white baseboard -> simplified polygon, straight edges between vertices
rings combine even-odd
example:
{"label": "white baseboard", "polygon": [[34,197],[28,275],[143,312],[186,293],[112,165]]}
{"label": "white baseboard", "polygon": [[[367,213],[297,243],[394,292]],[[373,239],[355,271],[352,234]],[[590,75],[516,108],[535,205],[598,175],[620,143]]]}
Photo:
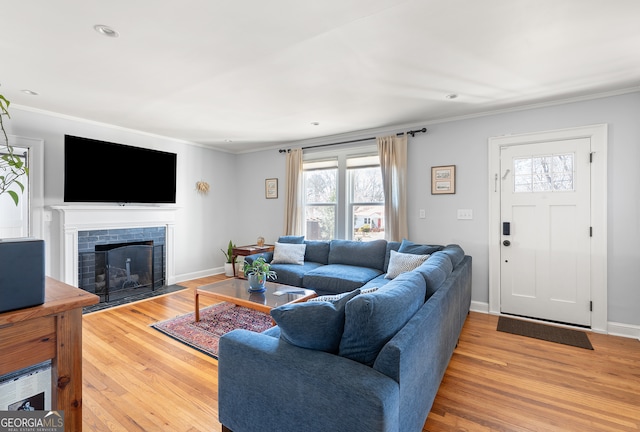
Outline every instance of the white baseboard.
{"label": "white baseboard", "polygon": [[489,312],[489,305],[488,303],[473,301],[472,299],[471,303],[470,308],[471,311],[488,314]]}
{"label": "white baseboard", "polygon": [[218,268],[213,268],[191,273],[176,275],[173,282],[169,280],[169,284],[179,283],[182,281],[187,281],[191,280],[210,276],[219,274],[224,273],[224,267],[216,267]]}
{"label": "white baseboard", "polygon": [[607,329],[607,334],[616,336],[620,336],[630,338],[634,338],[640,340],[640,326],[628,324],[618,323],[612,322],[608,322]]}
{"label": "white baseboard", "polygon": [[[640,340],[640,326],[629,324],[610,322],[608,322],[606,335],[618,336],[630,338],[634,338]],[[474,312],[489,314],[489,304],[484,302],[472,301],[469,309]],[[496,315],[501,315],[494,313],[490,313]]]}

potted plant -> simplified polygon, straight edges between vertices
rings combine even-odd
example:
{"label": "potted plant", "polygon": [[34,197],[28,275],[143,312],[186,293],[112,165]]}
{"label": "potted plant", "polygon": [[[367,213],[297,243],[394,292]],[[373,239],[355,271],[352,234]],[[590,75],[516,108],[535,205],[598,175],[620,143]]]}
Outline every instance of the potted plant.
{"label": "potted plant", "polygon": [[[44,240],[29,238],[14,238],[12,239],[0,239],[0,254],[3,258],[0,264],[0,309],[0,313],[6,311],[34,306],[44,303],[45,292]],[[28,169],[24,161],[14,153],[13,147],[9,143],[9,139],[4,127],[3,116],[9,117],[8,109],[10,102],[0,93],[0,127],[4,140],[4,145],[0,145],[0,200],[5,193],[11,197],[17,207],[19,200],[19,195],[13,187],[14,184],[19,186],[20,190],[25,191],[23,182],[28,174]]]}
{"label": "potted plant", "polygon": [[0,94],[0,128],[4,137],[4,148],[0,148],[0,195],[6,192],[13,200],[17,206],[20,198],[17,192],[9,189],[14,183],[20,187],[21,191],[24,191],[24,186],[21,182],[21,178],[28,175],[28,169],[23,160],[18,156],[14,154],[13,147],[10,146],[8,137],[4,127],[3,116],[10,118],[8,110],[10,103],[4,96]]}
{"label": "potted plant", "polygon": [[270,264],[265,261],[264,257],[261,256],[250,262],[245,261],[243,269],[244,269],[244,273],[249,282],[249,290],[253,292],[261,292],[265,290],[265,283],[267,279],[276,279],[276,272],[270,269]]}
{"label": "potted plant", "polygon": [[233,249],[235,246],[231,240],[230,240],[227,247],[227,251],[220,249],[224,255],[226,259],[225,265],[224,267],[225,271],[225,275],[229,277],[234,277],[233,258]]}

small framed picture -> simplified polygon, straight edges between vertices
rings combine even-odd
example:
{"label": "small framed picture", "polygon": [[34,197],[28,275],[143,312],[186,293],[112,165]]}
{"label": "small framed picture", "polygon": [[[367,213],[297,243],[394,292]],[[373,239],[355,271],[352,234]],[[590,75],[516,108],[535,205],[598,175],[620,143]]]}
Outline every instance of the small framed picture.
{"label": "small framed picture", "polygon": [[278,197],[278,179],[276,178],[272,178],[270,179],[266,179],[265,182],[265,197],[268,199],[277,199]]}
{"label": "small framed picture", "polygon": [[431,194],[455,194],[455,165],[449,165],[447,166],[440,166],[432,167],[431,186]]}

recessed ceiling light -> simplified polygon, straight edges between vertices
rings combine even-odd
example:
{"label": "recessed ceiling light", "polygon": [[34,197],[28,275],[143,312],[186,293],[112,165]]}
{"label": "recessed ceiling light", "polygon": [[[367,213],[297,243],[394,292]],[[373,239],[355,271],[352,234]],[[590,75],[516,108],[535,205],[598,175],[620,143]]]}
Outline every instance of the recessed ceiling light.
{"label": "recessed ceiling light", "polygon": [[119,33],[112,28],[108,26],[104,25],[94,25],[94,30],[99,33],[105,36],[110,37],[116,38],[119,37]]}
{"label": "recessed ceiling light", "polygon": [[449,94],[445,96],[446,98],[447,99],[451,99],[449,100],[456,99],[458,96],[459,95],[451,93],[453,94]]}
{"label": "recessed ceiling light", "polygon": [[28,95],[32,95],[33,96],[38,95],[38,93],[34,91],[26,89],[22,89],[24,90],[20,90],[24,93]]}

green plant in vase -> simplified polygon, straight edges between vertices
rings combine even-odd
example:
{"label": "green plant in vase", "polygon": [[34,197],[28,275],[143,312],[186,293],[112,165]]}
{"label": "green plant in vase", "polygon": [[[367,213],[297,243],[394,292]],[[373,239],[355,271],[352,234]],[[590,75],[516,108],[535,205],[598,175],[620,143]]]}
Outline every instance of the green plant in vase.
{"label": "green plant in vase", "polygon": [[23,193],[24,187],[20,180],[23,176],[28,176],[28,168],[23,160],[13,152],[13,147],[9,145],[9,139],[4,127],[3,116],[10,118],[8,110],[10,103],[4,96],[0,94],[0,128],[4,137],[4,149],[0,148],[0,196],[5,192],[10,195],[16,205],[19,203],[19,196],[17,192],[9,189],[14,183],[19,186]]}
{"label": "green plant in vase", "polygon": [[266,290],[265,283],[267,279],[276,279],[276,272],[270,269],[270,264],[265,261],[264,257],[261,256],[250,262],[245,261],[243,269],[246,278],[248,279],[250,287],[250,291],[259,292]]}
{"label": "green plant in vase", "polygon": [[226,260],[225,265],[225,275],[230,277],[234,276],[233,249],[235,246],[231,240],[230,240],[227,247],[227,250],[221,249],[221,250],[224,255]]}

